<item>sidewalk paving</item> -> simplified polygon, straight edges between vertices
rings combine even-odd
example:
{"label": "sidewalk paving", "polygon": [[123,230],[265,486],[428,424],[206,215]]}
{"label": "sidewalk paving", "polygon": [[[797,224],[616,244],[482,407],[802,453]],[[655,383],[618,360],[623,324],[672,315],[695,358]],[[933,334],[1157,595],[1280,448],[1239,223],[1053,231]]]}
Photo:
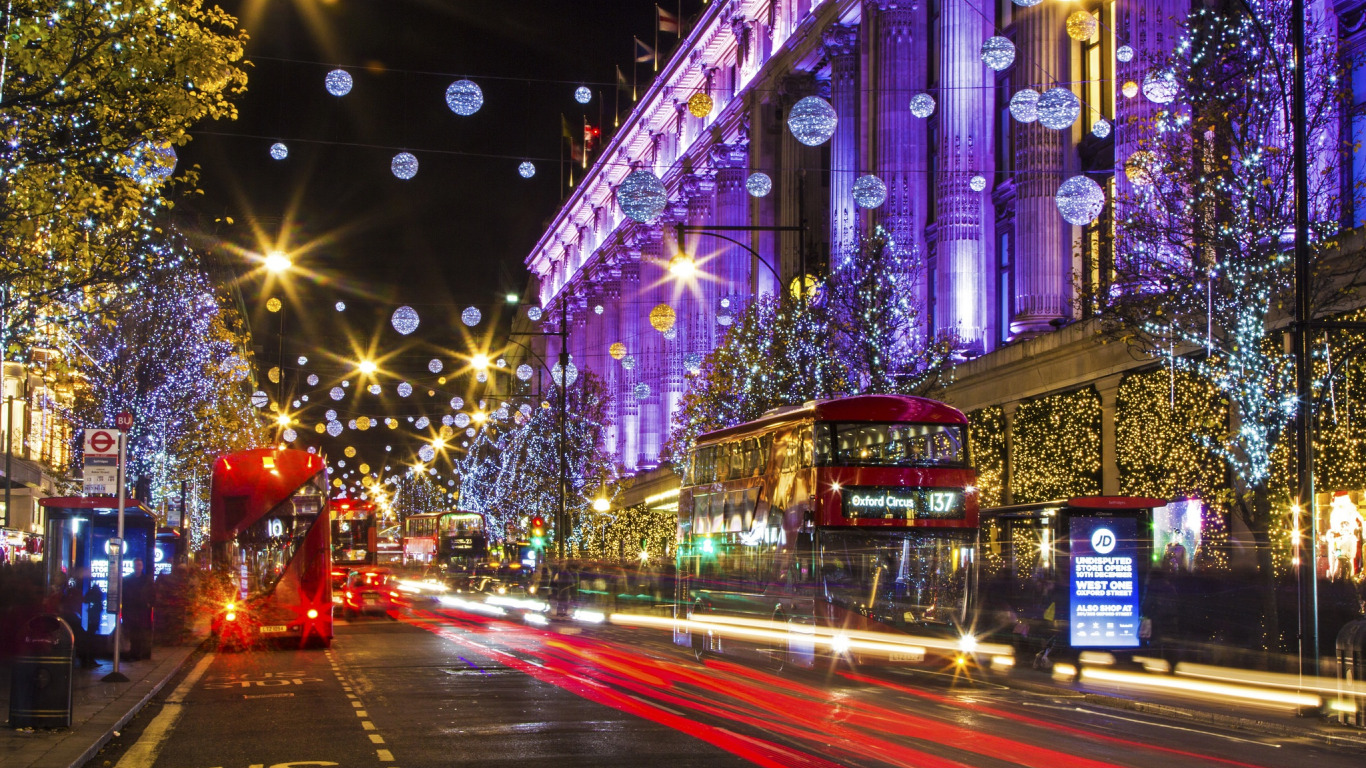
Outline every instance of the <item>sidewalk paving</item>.
{"label": "sidewalk paving", "polygon": [[73,667],[73,714],[71,727],[60,729],[16,729],[8,726],[11,664],[8,660],[0,662],[0,714],[5,717],[5,727],[0,730],[0,764],[7,768],[79,768],[98,752],[181,668],[200,646],[205,635],[201,633],[184,645],[155,647],[152,660],[121,661],[120,670],[131,681],[126,683],[105,683],[100,679],[113,670],[112,660],[102,659],[95,669],[81,669],[78,664]]}

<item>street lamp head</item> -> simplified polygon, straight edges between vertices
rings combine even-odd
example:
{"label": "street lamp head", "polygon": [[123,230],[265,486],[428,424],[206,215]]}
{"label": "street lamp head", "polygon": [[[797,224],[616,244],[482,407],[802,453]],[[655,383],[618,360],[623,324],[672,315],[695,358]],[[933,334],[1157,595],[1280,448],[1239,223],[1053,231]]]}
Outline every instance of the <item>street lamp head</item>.
{"label": "street lamp head", "polygon": [[692,257],[681,251],[671,258],[668,265],[669,272],[678,278],[688,278],[695,274],[697,270],[696,262]]}
{"label": "street lamp head", "polygon": [[505,297],[506,302],[509,304],[515,304],[519,303],[520,299],[519,295],[514,293],[508,293]]}
{"label": "street lamp head", "polygon": [[287,427],[291,425],[292,421],[291,417],[284,413],[280,413],[275,420],[280,427]]}
{"label": "street lamp head", "polygon": [[487,420],[488,416],[484,411],[480,410],[475,412],[472,418],[477,423],[483,423]]}
{"label": "street lamp head", "polygon": [[431,443],[433,448],[439,451],[446,447],[446,443],[444,439],[440,437],[436,437]]}
{"label": "street lamp head", "polygon": [[478,370],[486,370],[489,366],[489,360],[487,355],[480,353],[474,355],[471,359],[471,366]]}
{"label": "street lamp head", "polygon": [[377,371],[377,367],[376,363],[370,360],[363,360],[358,363],[358,369],[361,374],[372,375]]}
{"label": "street lamp head", "polygon": [[598,512],[607,512],[610,508],[610,501],[604,497],[598,497],[593,502],[593,509]]}
{"label": "street lamp head", "polygon": [[292,267],[292,261],[286,253],[277,250],[269,252],[264,258],[264,266],[269,272],[276,273],[284,272]]}

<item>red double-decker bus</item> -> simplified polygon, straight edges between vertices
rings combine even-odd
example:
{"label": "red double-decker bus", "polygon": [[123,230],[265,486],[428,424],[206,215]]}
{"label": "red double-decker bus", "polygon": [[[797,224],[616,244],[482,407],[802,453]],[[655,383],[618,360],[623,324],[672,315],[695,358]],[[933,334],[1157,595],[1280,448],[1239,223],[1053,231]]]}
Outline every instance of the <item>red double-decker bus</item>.
{"label": "red double-decker bus", "polygon": [[333,564],[341,567],[377,564],[379,530],[378,507],[374,502],[360,499],[339,498],[331,500],[330,509],[332,556]]}
{"label": "red double-decker bus", "polygon": [[756,421],[702,435],[689,457],[679,500],[675,640],[697,652],[756,653],[776,665],[813,666],[820,658],[841,658],[857,663],[901,663],[942,657],[962,663],[979,649],[971,630],[978,521],[976,477],[967,457],[967,420],[959,410],[919,396],[868,395],[813,402],[772,411]]}
{"label": "red double-decker bus", "polygon": [[329,646],[333,635],[330,537],[326,467],[321,457],[304,451],[285,449],[256,449],[222,456],[215,464],[211,490],[210,535],[214,569],[228,584],[221,608],[216,611],[210,627],[220,642],[251,644],[263,640],[279,640],[301,646]]}

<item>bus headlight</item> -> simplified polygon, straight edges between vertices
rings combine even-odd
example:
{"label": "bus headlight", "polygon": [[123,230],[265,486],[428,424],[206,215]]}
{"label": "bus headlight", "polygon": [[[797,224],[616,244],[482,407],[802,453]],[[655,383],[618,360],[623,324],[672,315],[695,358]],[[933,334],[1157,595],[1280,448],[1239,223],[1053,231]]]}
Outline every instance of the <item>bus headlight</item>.
{"label": "bus headlight", "polygon": [[851,645],[850,639],[847,635],[841,634],[836,634],[831,639],[831,650],[837,654],[845,654],[849,652]]}
{"label": "bus headlight", "polygon": [[977,641],[975,637],[971,635],[964,635],[960,637],[958,644],[959,650],[967,654],[974,653],[977,647]]}

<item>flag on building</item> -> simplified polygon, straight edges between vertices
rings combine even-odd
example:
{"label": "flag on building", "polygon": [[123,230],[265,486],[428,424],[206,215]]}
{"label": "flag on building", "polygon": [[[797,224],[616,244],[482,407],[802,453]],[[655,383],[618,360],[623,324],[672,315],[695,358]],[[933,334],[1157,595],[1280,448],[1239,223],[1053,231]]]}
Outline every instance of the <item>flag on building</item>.
{"label": "flag on building", "polygon": [[628,91],[632,90],[631,86],[625,77],[618,64],[616,67],[616,86],[618,90]]}
{"label": "flag on building", "polygon": [[668,12],[656,5],[657,17],[657,31],[661,33],[668,33],[676,35],[680,35],[680,22],[678,16]]}
{"label": "flag on building", "polygon": [[655,60],[655,50],[650,46],[637,38],[633,38],[635,43],[634,54],[634,61],[638,63],[649,62]]}

